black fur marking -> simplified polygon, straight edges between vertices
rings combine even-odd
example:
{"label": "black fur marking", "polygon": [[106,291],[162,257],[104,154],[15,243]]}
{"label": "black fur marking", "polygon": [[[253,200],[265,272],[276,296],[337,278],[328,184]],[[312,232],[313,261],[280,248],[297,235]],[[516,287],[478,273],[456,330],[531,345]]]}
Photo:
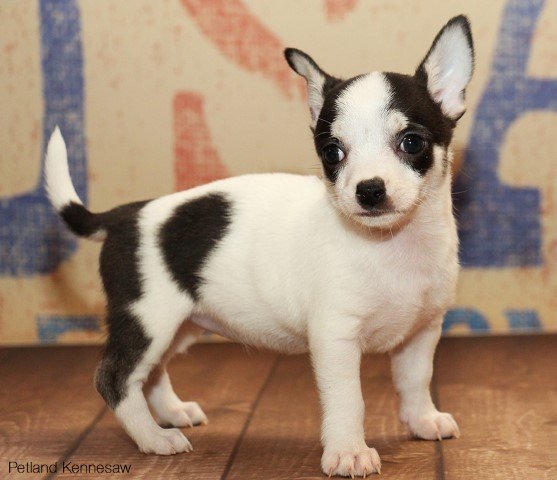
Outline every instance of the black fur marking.
{"label": "black fur marking", "polygon": [[444,115],[439,105],[435,103],[427,90],[427,86],[414,77],[396,73],[384,73],[386,79],[390,85],[392,92],[392,96],[389,107],[402,113],[416,129],[422,130],[423,136],[429,137],[428,147],[418,156],[405,155],[401,156],[416,171],[421,175],[425,174],[433,164],[433,145],[438,144],[445,148],[449,146],[452,136],[455,122]]}
{"label": "black fur marking", "polygon": [[89,237],[101,229],[103,226],[101,219],[101,215],[92,213],[81,204],[72,201],[68,205],[64,206],[60,212],[60,215],[66,224],[75,235]]}
{"label": "black fur marking", "polygon": [[229,226],[232,206],[229,200],[222,194],[211,194],[188,201],[177,208],[172,216],[163,226],[159,234],[159,242],[167,265],[174,279],[182,289],[188,292],[194,299],[198,301],[200,287],[203,281],[201,277],[201,271],[206,260],[218,243],[225,235]]}
{"label": "black fur marking", "polygon": [[113,308],[120,309],[141,297],[141,281],[139,276],[137,251],[139,247],[139,241],[138,218],[140,210],[144,207],[147,202],[138,202],[121,206],[102,214],[107,231],[107,237],[102,248],[100,258],[100,272],[107,297],[109,310]]}
{"label": "black fur marking", "polygon": [[[357,76],[345,81],[330,77],[329,82],[325,84],[324,103],[318,118],[314,132],[314,142],[317,153],[321,159],[324,147],[332,143],[336,144],[342,149],[343,147],[338,140],[333,138],[331,132],[331,127],[338,114],[336,102],[339,96],[356,80],[361,76]],[[340,170],[343,167],[344,161],[334,165],[327,164],[322,158],[322,163],[325,175],[330,182],[334,184]]]}
{"label": "black fur marking", "polygon": [[118,207],[106,213],[98,214],[107,232],[107,237],[102,247],[100,259],[100,271],[107,298],[107,315],[108,339],[103,358],[97,370],[95,381],[97,389],[110,407],[114,409],[126,394],[126,381],[137,365],[151,342],[140,323],[129,311],[130,304],[141,297],[141,280],[138,268],[138,258],[137,253],[139,246],[138,218],[140,210],[148,202],[138,202]]}

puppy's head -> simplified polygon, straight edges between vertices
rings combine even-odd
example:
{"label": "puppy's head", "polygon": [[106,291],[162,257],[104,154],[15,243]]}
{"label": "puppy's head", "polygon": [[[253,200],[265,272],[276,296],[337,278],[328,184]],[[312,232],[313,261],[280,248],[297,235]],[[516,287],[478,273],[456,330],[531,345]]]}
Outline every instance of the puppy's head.
{"label": "puppy's head", "polygon": [[284,54],[290,66],[307,81],[308,96],[315,146],[321,160],[331,195],[337,208],[347,216],[366,226],[381,228],[388,228],[399,223],[412,214],[420,203],[430,196],[444,183],[443,179],[450,174],[448,149],[456,122],[465,112],[465,89],[473,72],[473,45],[468,19],[462,15],[449,21],[438,34],[430,49],[413,76],[392,73],[374,72],[343,80],[327,74],[305,53],[295,49],[287,49]]}

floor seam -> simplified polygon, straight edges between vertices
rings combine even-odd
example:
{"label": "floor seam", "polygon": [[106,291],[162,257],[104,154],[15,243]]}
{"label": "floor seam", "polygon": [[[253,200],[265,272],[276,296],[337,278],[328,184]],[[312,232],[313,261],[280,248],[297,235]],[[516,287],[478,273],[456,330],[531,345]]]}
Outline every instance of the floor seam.
{"label": "floor seam", "polygon": [[278,355],[272,366],[266,379],[258,393],[253,403],[249,414],[246,420],[238,438],[235,443],[223,472],[221,476],[221,480],[226,480],[227,477],[231,469],[245,435],[250,425],[256,410],[263,395],[267,389],[271,381],[282,358],[282,356]]}
{"label": "floor seam", "polygon": [[[435,450],[437,462],[436,463],[436,480],[445,480],[445,469],[443,449],[443,441],[435,441]],[[434,403],[438,410],[441,410],[437,380],[437,376],[434,374],[432,379],[431,386],[431,392]]]}
{"label": "floor seam", "polygon": [[[81,433],[72,444],[68,450],[57,460],[57,466],[61,465],[71,457],[82,443],[95,427],[106,413],[108,408],[105,404],[99,411],[93,419]],[[46,480],[50,480],[58,475],[58,471],[48,475],[44,477]]]}

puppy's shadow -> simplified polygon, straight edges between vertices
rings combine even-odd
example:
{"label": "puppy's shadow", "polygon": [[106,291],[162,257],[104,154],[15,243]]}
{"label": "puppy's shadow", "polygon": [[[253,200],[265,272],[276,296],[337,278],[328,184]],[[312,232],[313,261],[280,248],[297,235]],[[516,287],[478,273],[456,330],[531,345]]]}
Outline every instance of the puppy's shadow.
{"label": "puppy's shadow", "polygon": [[[273,472],[272,478],[283,479],[303,479],[324,478],[320,468],[322,449],[317,436],[283,435],[278,436],[268,435],[254,435],[243,439],[233,463],[232,472],[260,472],[263,478],[269,478],[269,472]],[[395,435],[380,437],[369,437],[366,444],[377,449],[381,458],[383,467],[382,473],[389,478],[396,478],[397,474],[402,469],[411,471],[415,468],[417,472],[423,471],[423,465],[434,461],[434,452],[425,442],[411,439],[406,435]]]}

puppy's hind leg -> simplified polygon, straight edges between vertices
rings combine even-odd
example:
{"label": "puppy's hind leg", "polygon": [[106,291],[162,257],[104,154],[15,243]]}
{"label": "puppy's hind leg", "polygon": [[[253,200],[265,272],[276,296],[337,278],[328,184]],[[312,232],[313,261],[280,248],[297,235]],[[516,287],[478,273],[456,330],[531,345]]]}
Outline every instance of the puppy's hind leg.
{"label": "puppy's hind leg", "polygon": [[146,308],[151,314],[150,318],[139,321],[146,316],[140,314],[142,307],[138,305],[130,311],[109,312],[109,337],[105,353],[97,371],[96,384],[98,390],[111,408],[127,432],[137,444],[141,452],[168,455],[192,450],[191,444],[179,429],[162,429],[155,421],[149,410],[143,391],[143,387],[153,369],[157,367],[171,345],[177,331],[184,319],[188,317],[192,306],[190,301],[186,301],[190,305],[173,308],[172,315],[162,305],[158,308],[154,308],[153,298],[144,300],[150,308]]}
{"label": "puppy's hind leg", "polygon": [[175,353],[184,353],[196,340],[204,332],[201,328],[191,323],[186,323],[180,329],[172,346],[165,355],[164,362],[153,371],[145,390],[147,398],[156,419],[161,426],[188,427],[208,423],[207,417],[197,402],[189,401],[185,402],[180,399],[174,391],[165,365]]}

